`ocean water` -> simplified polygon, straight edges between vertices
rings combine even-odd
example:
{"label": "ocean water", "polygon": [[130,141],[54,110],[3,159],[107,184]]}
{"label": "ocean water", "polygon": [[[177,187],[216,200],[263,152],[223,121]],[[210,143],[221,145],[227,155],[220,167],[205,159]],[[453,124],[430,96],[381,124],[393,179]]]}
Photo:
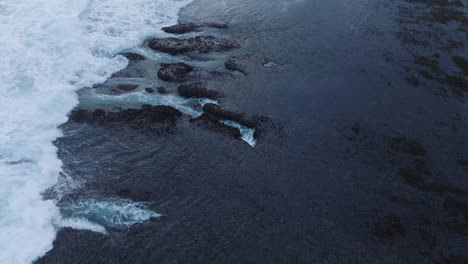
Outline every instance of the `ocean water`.
{"label": "ocean water", "polygon": [[64,218],[54,200],[44,200],[41,193],[55,184],[61,172],[61,161],[57,158],[56,149],[52,142],[62,134],[57,126],[67,121],[67,114],[77,103],[76,90],[103,82],[113,73],[125,67],[128,61],[117,53],[138,45],[146,38],[158,34],[161,27],[176,23],[179,10],[191,1],[187,0],[1,0],[0,5],[0,192],[0,263],[30,263],[50,250],[58,228],[65,226],[106,232],[99,224],[106,225],[103,219],[93,222],[85,217],[101,209],[109,215],[129,207],[134,209],[135,214],[125,215],[118,219],[109,219],[125,226],[157,215],[130,201],[96,201],[80,202],[70,207],[80,212],[71,214],[72,218]]}

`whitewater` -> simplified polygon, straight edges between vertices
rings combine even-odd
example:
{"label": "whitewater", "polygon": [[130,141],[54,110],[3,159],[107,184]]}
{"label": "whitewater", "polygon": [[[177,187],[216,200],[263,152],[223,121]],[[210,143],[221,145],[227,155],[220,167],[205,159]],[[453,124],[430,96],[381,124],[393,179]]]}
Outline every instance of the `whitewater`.
{"label": "whitewater", "polygon": [[[51,249],[58,229],[64,225],[73,227],[77,224],[63,219],[55,200],[43,200],[42,193],[56,184],[60,174],[62,164],[57,155],[57,149],[52,142],[62,135],[58,127],[67,121],[67,115],[78,103],[76,91],[81,88],[104,82],[113,73],[127,66],[128,61],[118,53],[139,45],[147,37],[162,34],[159,28],[176,23],[179,10],[191,0],[0,0],[0,263],[12,264],[21,263],[31,263]],[[101,203],[93,200],[93,208],[100,208]],[[80,227],[94,227],[91,223]],[[113,202],[113,206],[119,206],[120,202]],[[127,204],[117,208],[128,208]]]}

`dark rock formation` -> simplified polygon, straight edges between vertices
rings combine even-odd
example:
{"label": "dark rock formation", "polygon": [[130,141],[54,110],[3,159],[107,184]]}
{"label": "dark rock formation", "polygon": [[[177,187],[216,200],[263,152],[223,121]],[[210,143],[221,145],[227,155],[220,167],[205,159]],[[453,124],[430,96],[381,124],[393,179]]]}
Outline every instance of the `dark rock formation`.
{"label": "dark rock formation", "polygon": [[238,113],[222,109],[219,105],[213,104],[206,104],[202,107],[204,112],[216,117],[220,119],[225,119],[229,120],[234,121],[244,126],[251,128],[255,128],[256,124],[254,121],[246,119],[243,113]]}
{"label": "dark rock formation", "polygon": [[141,61],[145,60],[145,57],[139,54],[133,53],[122,53],[121,55],[125,57],[130,61],[132,62]]}
{"label": "dark rock formation", "polygon": [[389,216],[385,216],[378,220],[375,224],[375,235],[381,239],[386,239],[390,240],[397,239],[402,239],[405,235],[405,229],[400,220],[400,216],[391,215],[387,215]]}
{"label": "dark rock formation", "polygon": [[167,27],[163,27],[162,30],[167,33],[176,34],[181,34],[193,32],[200,28],[205,27],[215,28],[220,29],[227,28],[226,24],[217,23],[203,22],[201,23],[182,23],[175,25]]}
{"label": "dark rock formation", "polygon": [[216,91],[205,88],[202,84],[198,83],[193,83],[195,84],[185,85],[180,85],[178,88],[178,92],[180,96],[188,98],[208,98],[214,100],[218,99],[220,94]]}
{"label": "dark rock formation", "polygon": [[160,94],[164,94],[168,93],[167,89],[164,87],[157,87],[157,92]]}
{"label": "dark rock formation", "polygon": [[69,120],[79,123],[95,123],[99,124],[122,123],[141,128],[152,128],[171,127],[175,126],[178,117],[182,116],[182,113],[178,110],[169,106],[157,106],[145,105],[140,109],[127,109],[116,112],[108,112],[102,109],[93,110],[79,109],[74,110],[70,113]]}
{"label": "dark rock formation", "polygon": [[160,68],[158,72],[158,78],[165,81],[172,82],[183,82],[189,79],[189,78],[188,74],[192,72],[194,69],[193,67],[184,63],[180,63],[168,64],[163,63]]}
{"label": "dark rock formation", "polygon": [[227,51],[240,47],[235,41],[223,38],[218,38],[211,36],[196,36],[198,37],[183,39],[173,38],[155,39],[151,40],[148,45],[151,49],[171,54],[173,55],[186,53],[191,52],[207,53],[212,52],[216,52]]}
{"label": "dark rock formation", "polygon": [[148,88],[145,88],[145,91],[148,93],[154,93],[154,89],[150,87],[146,87]]}
{"label": "dark rock formation", "polygon": [[238,56],[234,57],[233,57],[227,60],[224,65],[226,69],[233,71],[237,71],[243,73],[243,74],[247,74],[245,67],[239,63]]}
{"label": "dark rock formation", "polygon": [[205,113],[203,114],[197,118],[191,119],[191,122],[198,124],[202,126],[206,127],[211,130],[218,133],[221,133],[230,137],[234,137],[234,138],[238,139],[242,136],[241,135],[240,131],[236,128],[229,126],[226,125],[222,123],[216,118]]}

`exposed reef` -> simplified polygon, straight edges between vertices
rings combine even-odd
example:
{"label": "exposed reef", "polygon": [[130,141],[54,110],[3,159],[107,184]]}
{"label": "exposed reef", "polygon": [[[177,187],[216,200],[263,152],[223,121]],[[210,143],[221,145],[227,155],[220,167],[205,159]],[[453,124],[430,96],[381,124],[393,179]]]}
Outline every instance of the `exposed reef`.
{"label": "exposed reef", "polygon": [[214,100],[218,99],[220,96],[218,92],[213,90],[208,89],[201,83],[191,83],[193,84],[185,85],[180,85],[177,89],[180,96],[187,98],[206,98]]}
{"label": "exposed reef", "polygon": [[116,112],[111,111],[107,111],[103,109],[90,110],[82,109],[76,109],[71,112],[69,116],[69,120],[79,123],[105,124],[120,123],[126,124],[138,128],[147,128],[160,130],[162,128],[169,132],[171,128],[175,127],[177,119],[182,116],[182,113],[178,110],[170,106],[157,106],[145,105],[138,109],[127,109]]}
{"label": "exposed reef", "polygon": [[224,38],[217,38],[213,36],[199,36],[191,38],[184,39],[174,38],[156,38],[151,40],[148,45],[151,49],[173,55],[182,54],[192,52],[204,53],[229,51],[240,47],[236,41]]}
{"label": "exposed reef", "polygon": [[219,105],[213,104],[205,104],[203,107],[203,111],[220,119],[225,119],[234,121],[240,124],[249,128],[255,128],[257,124],[253,121],[245,118],[245,114],[241,113],[238,113],[222,109]]}
{"label": "exposed reef", "polygon": [[162,30],[167,33],[176,34],[183,34],[197,31],[201,28],[209,28],[224,29],[228,27],[226,24],[209,22],[203,22],[199,23],[181,23],[171,26],[167,27],[163,27]]}

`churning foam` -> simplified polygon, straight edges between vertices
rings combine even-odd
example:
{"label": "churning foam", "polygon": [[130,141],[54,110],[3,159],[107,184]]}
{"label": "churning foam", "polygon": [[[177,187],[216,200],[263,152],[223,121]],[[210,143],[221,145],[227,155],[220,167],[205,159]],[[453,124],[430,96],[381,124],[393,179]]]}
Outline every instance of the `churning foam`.
{"label": "churning foam", "polygon": [[[142,203],[138,203],[123,199],[115,199],[101,200],[89,199],[76,201],[62,206],[61,211],[65,220],[71,219],[80,220],[78,221],[72,221],[71,224],[79,223],[81,227],[85,223],[90,223],[94,224],[94,229],[98,226],[108,226],[116,228],[127,228],[134,224],[146,221],[152,218],[160,217],[160,215],[150,210]],[[67,224],[66,220],[65,225]]]}
{"label": "churning foam", "polygon": [[30,263],[50,249],[56,233],[53,221],[60,218],[60,212],[53,201],[44,201],[41,196],[41,192],[55,184],[61,169],[61,163],[56,154],[56,149],[52,143],[61,133],[56,127],[67,121],[66,115],[77,103],[76,89],[105,81],[111,74],[125,67],[127,60],[114,54],[123,50],[140,44],[144,38],[158,33],[160,27],[176,23],[178,11],[191,0],[0,0],[0,263]]}

